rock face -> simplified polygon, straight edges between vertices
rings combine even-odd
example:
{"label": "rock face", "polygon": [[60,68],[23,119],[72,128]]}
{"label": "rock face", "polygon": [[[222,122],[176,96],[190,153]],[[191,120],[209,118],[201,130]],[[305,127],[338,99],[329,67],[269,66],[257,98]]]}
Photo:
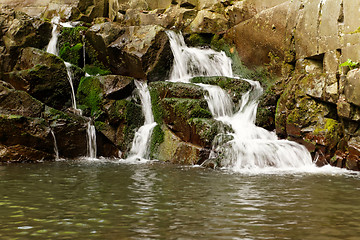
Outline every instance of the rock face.
{"label": "rock face", "polygon": [[[29,161],[50,160],[55,158],[54,147],[54,140],[51,131],[53,131],[56,137],[60,157],[73,158],[75,157],[86,156],[86,131],[88,119],[72,114],[62,112],[49,107],[35,99],[25,92],[8,88],[10,86],[3,82],[0,82],[0,146],[0,161]],[[105,156],[116,156],[117,150],[106,138],[99,134],[100,142],[104,142],[99,147],[99,153]]]}

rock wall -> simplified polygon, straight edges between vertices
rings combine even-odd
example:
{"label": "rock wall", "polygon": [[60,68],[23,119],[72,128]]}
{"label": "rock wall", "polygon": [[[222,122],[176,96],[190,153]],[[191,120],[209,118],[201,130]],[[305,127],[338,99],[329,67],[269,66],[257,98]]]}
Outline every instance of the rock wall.
{"label": "rock wall", "polygon": [[234,41],[241,58],[248,66],[260,66],[266,64],[274,64],[281,66],[282,72],[278,74],[283,78],[275,88],[282,92],[277,108],[276,121],[277,132],[281,135],[301,142],[309,148],[322,164],[329,162],[335,165],[359,170],[359,145],[358,141],[360,123],[358,117],[360,106],[357,100],[358,78],[358,66],[360,45],[360,6],[360,2],[339,0],[329,1],[322,1],[294,0],[279,4],[258,13],[253,17],[236,25],[227,33],[227,37]]}

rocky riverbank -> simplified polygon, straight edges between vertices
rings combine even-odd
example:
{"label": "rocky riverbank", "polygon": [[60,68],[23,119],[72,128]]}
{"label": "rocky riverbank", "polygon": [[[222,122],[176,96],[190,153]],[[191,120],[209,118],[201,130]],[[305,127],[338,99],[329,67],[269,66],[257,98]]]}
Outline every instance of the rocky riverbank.
{"label": "rocky riverbank", "polygon": [[[44,0],[40,1],[6,1],[0,5],[0,112],[1,116],[0,135],[0,161],[29,161],[54,159],[54,143],[51,131],[56,135],[60,157],[73,158],[86,155],[86,127],[90,118],[94,122],[97,132],[98,156],[118,157],[119,150],[124,158],[129,150],[136,129],[143,124],[140,105],[133,79],[148,80],[150,86],[155,120],[158,124],[154,131],[151,146],[151,156],[160,160],[190,164],[201,163],[208,158],[212,142],[222,124],[212,118],[205,100],[203,90],[195,85],[162,82],[168,78],[173,61],[170,45],[165,30],[170,29],[183,32],[188,45],[214,48],[225,51],[233,60],[233,70],[242,76],[260,80],[266,91],[260,103],[257,124],[270,130],[275,130],[279,136],[293,140],[305,145],[320,165],[329,163],[336,166],[356,170],[360,168],[360,101],[358,95],[360,91],[359,51],[360,3],[350,3],[341,0],[331,1],[284,0],[270,1],[248,0],[239,1],[189,0],[147,1],[143,0],[63,1]],[[235,79],[220,78],[195,80],[215,83],[233,93],[233,101],[239,101],[239,94],[249,87]],[[59,25],[58,56],[45,52],[51,36],[52,26],[50,19],[58,15],[63,22],[72,21],[75,26]],[[79,117],[71,106],[71,90],[64,61],[72,63],[73,80],[78,106],[84,115]]]}

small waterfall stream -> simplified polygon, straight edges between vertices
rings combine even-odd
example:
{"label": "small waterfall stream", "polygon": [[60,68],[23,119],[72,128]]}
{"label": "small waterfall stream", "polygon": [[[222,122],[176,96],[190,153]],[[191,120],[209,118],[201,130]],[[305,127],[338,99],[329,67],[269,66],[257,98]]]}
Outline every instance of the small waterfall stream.
{"label": "small waterfall stream", "polygon": [[54,152],[56,157],[55,160],[59,160],[60,159],[59,154],[57,142],[55,135],[55,134],[51,128],[50,131],[52,135],[54,142]]}
{"label": "small waterfall stream", "polygon": [[91,122],[91,120],[90,120],[87,125],[87,157],[91,159],[96,159],[97,154],[96,137],[96,131],[95,127]]}
{"label": "small waterfall stream", "polygon": [[132,145],[128,159],[132,160],[133,159],[148,159],[149,155],[149,146],[153,130],[156,125],[156,123],[153,116],[151,103],[151,99],[148,87],[146,83],[141,81],[135,80],[135,84],[138,90],[142,105],[142,111],[145,118],[144,125],[138,129],[138,130],[135,134],[134,141],[133,139]]}
{"label": "small waterfall stream", "polygon": [[[58,49],[57,45],[58,39],[58,26],[61,25],[64,27],[73,27],[72,23],[60,23],[60,17],[56,16],[52,20],[51,22],[53,26],[52,32],[52,36],[47,47],[47,52],[58,56]],[[92,123],[91,118],[87,124],[86,138],[87,140],[87,157],[91,159],[95,159],[97,155],[96,136],[96,131],[95,127]],[[64,63],[66,67],[68,80],[71,88],[71,97],[72,107],[77,115],[82,115],[82,111],[77,108],[74,86],[73,85],[73,73],[71,69],[71,63],[65,61]],[[54,139],[56,150],[55,149],[56,155],[56,159],[59,159],[59,154],[57,148],[55,133],[51,131]],[[85,65],[85,44],[84,46],[83,51],[84,63]]]}
{"label": "small waterfall stream", "polygon": [[[237,112],[233,112],[234,107],[230,97],[226,92],[219,87],[203,84],[198,84],[208,92],[208,96],[205,96],[210,110],[214,118],[232,127],[234,133],[224,133],[233,139],[226,142],[219,141],[213,144],[213,149],[212,156],[216,156],[217,152],[222,154],[222,166],[236,171],[262,169],[270,167],[283,169],[290,168],[300,168],[314,165],[310,154],[305,147],[297,143],[285,140],[279,140],[274,132],[270,132],[255,125],[256,116],[259,99],[263,91],[259,83],[251,80],[243,79],[251,84],[252,89],[243,95]],[[170,40],[171,48],[175,59],[171,75],[170,81],[174,81],[189,82],[190,78],[198,76],[222,76],[235,78],[239,78],[233,74],[231,66],[231,60],[226,56],[224,52],[219,52],[209,49],[202,49],[187,47],[181,34],[177,34],[169,30],[167,33]]]}

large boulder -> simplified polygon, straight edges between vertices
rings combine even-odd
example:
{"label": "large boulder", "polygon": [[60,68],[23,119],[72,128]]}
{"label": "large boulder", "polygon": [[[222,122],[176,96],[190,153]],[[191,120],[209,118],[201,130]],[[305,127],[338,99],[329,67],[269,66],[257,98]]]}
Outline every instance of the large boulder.
{"label": "large boulder", "polygon": [[64,62],[56,56],[35,48],[28,47],[23,49],[15,67],[12,72],[6,73],[3,79],[13,85],[16,89],[25,91],[35,98],[56,109],[63,110],[70,106],[71,96],[71,88],[68,79],[68,74]]}
{"label": "large boulder", "polygon": [[9,72],[13,68],[16,63],[17,57],[20,53],[21,49],[25,47],[30,47],[43,48],[46,46],[51,35],[51,23],[43,21],[38,19],[34,19],[23,13],[15,11],[12,9],[4,8],[0,8],[0,72]]}
{"label": "large boulder", "polygon": [[150,25],[149,26],[133,27],[125,28],[125,31],[112,43],[108,46],[107,51],[111,71],[115,74],[129,76],[140,79],[146,79],[150,81],[155,81],[167,79],[172,63],[172,55],[168,38],[163,28],[158,26]]}

